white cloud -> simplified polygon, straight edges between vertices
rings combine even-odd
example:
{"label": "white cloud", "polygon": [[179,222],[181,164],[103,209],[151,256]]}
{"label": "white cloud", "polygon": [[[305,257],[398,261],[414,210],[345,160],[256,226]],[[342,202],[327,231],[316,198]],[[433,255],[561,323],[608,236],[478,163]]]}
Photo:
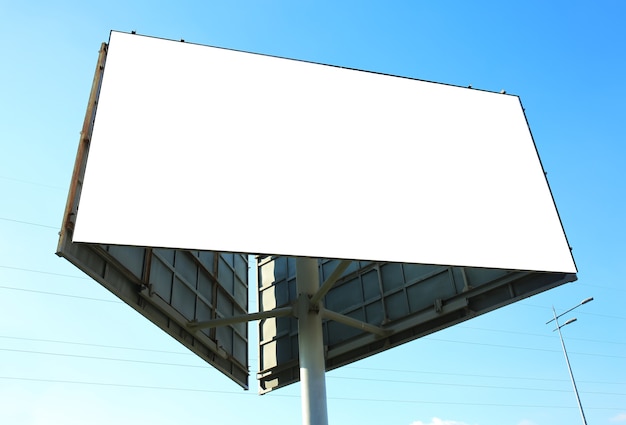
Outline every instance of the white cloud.
{"label": "white cloud", "polygon": [[621,413],[611,418],[610,419],[611,422],[626,422],[626,413]]}
{"label": "white cloud", "polygon": [[469,425],[468,423],[450,420],[445,420],[435,417],[434,416],[430,422],[415,421],[410,425]]}

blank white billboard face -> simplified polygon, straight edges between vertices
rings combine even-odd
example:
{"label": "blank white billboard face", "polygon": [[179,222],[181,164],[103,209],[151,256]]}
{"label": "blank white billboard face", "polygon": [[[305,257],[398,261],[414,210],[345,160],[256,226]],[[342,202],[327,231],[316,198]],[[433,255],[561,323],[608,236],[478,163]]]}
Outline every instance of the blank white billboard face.
{"label": "blank white billboard face", "polygon": [[576,269],[518,97],[391,76],[121,33],[112,32],[73,241],[239,252],[576,273]]}

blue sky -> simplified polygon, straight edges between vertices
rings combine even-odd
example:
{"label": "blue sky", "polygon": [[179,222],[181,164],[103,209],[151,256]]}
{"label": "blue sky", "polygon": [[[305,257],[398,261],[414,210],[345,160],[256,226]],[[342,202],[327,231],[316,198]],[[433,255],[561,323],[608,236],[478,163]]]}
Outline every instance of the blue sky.
{"label": "blue sky", "polygon": [[[300,422],[299,386],[294,385],[259,398],[253,389],[245,393],[54,253],[66,195],[98,51],[113,29],[348,67],[517,94],[521,98],[579,270],[577,281],[327,374],[327,385],[330,422],[345,424],[454,425],[561,425],[580,421],[558,337],[545,322],[550,319],[552,304],[561,312],[591,295],[596,299],[574,312],[579,321],[562,329],[589,424],[626,424],[626,287],[622,271],[626,253],[626,180],[625,171],[626,30],[623,24],[626,4],[617,1],[437,2],[215,2],[211,1],[147,2],[0,2],[0,194],[0,422],[14,424],[151,423],[155,425],[188,422],[282,424]],[[257,355],[254,348],[255,326],[251,326],[252,379]]]}

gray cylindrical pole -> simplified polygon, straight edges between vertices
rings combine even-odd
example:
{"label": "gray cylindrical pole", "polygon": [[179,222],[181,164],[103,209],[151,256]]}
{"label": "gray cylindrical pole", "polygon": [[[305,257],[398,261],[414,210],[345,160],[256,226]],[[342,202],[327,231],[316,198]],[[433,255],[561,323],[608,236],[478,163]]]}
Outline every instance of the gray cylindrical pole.
{"label": "gray cylindrical pole", "polygon": [[299,257],[296,260],[296,283],[299,296],[298,308],[298,333],[302,413],[302,425],[328,425],[328,420],[325,381],[325,366],[322,324],[322,318],[317,308],[310,309],[309,298],[319,290],[319,278],[318,263],[316,259]]}

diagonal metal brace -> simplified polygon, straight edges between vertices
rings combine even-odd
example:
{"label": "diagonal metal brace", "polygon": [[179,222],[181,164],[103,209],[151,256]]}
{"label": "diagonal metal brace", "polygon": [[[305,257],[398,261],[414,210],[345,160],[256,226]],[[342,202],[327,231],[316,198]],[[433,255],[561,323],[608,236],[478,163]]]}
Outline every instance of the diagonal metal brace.
{"label": "diagonal metal brace", "polygon": [[342,260],[336,267],[331,274],[312,297],[310,301],[311,305],[316,306],[330,290],[339,278],[348,267],[351,264],[352,260]]}
{"label": "diagonal metal brace", "polygon": [[276,317],[283,317],[293,315],[293,310],[292,305],[288,307],[277,308],[272,310],[224,318],[216,319],[205,321],[191,321],[186,324],[187,328],[192,331],[203,329],[212,328],[231,325],[255,320],[259,320]]}
{"label": "diagonal metal brace", "polygon": [[328,320],[332,320],[343,324],[363,330],[374,334],[381,337],[385,337],[391,335],[392,331],[376,326],[370,324],[330,310],[328,310],[322,307],[320,310],[322,317]]}

